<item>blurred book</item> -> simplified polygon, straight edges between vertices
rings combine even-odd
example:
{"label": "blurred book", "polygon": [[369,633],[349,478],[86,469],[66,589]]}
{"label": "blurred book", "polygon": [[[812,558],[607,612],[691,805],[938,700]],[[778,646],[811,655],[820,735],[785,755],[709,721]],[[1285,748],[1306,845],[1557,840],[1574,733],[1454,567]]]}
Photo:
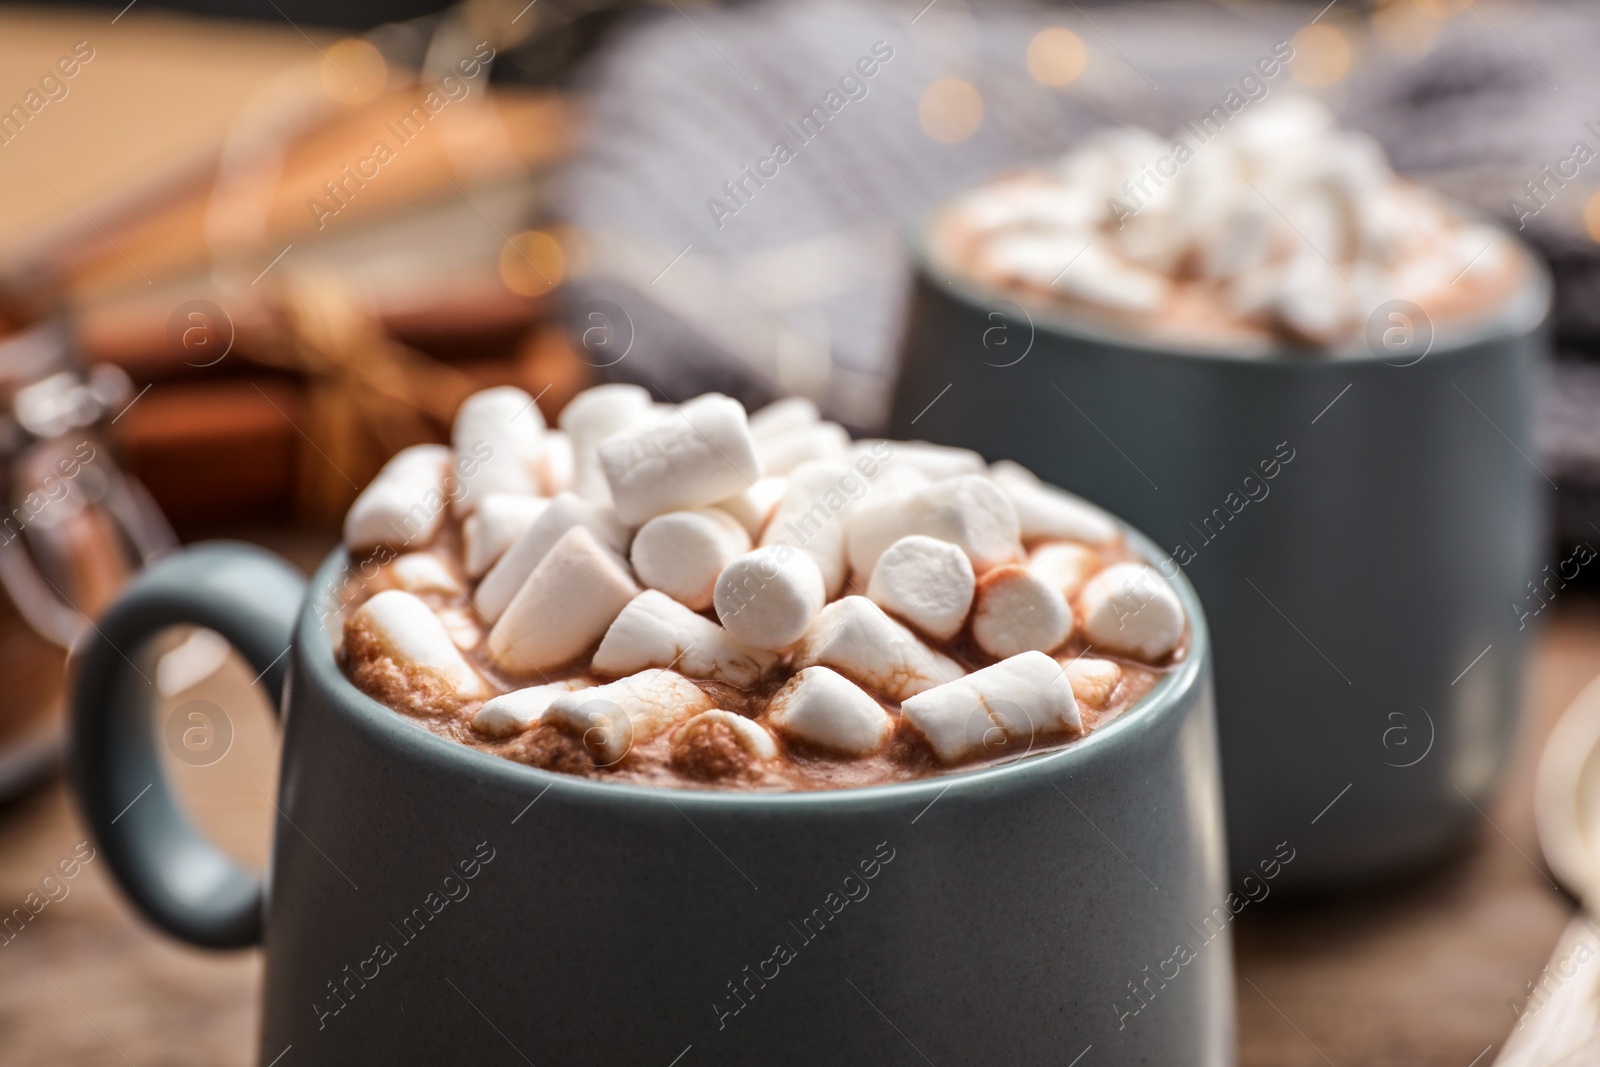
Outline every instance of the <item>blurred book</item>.
{"label": "blurred book", "polygon": [[[488,84],[495,45],[470,39],[457,24],[445,50],[430,44],[425,72],[399,66],[367,40],[329,41],[269,79],[246,63],[255,85],[224,130],[120,191],[74,207],[64,221],[12,247],[6,261],[11,274],[47,281],[73,305],[77,342],[87,361],[115,363],[130,375],[139,396],[111,427],[127,463],[179,525],[290,513],[332,519],[394,449],[446,433],[448,412],[465,392],[485,384],[521,384],[552,409],[587,380],[551,316],[551,295],[579,250],[572,236],[546,223],[549,174],[570,153],[575,119],[566,96],[547,90]],[[165,19],[180,32],[215,45],[216,25]],[[137,98],[141,85],[131,78],[120,90]]]}

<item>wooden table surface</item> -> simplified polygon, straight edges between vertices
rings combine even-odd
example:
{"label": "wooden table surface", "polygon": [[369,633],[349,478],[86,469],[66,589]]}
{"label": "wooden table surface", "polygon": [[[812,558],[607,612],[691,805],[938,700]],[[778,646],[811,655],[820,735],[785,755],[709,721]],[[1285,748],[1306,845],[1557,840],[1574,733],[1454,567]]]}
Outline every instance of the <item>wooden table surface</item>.
{"label": "wooden table surface", "polygon": [[[1540,857],[1530,809],[1533,764],[1553,719],[1600,669],[1600,604],[1570,594],[1540,637],[1528,700],[1529,722],[1508,787],[1471,842],[1450,860],[1401,882],[1315,903],[1268,899],[1245,910],[1236,923],[1241,1064],[1253,1067],[1489,1067],[1516,1021],[1511,1005],[1520,1005],[1573,908],[1552,885]],[[70,895],[51,903],[0,952],[0,1060],[12,1067],[114,1065],[219,1067],[252,1063],[261,972],[258,952],[210,953],[179,945],[143,922],[111,883],[103,859],[95,859],[69,884]],[[177,699],[211,699],[228,713],[236,730],[232,748],[222,760],[204,769],[174,763],[170,770],[200,823],[237,855],[258,865],[266,855],[274,795],[276,744],[266,702],[249,688],[250,671],[232,662],[221,673]],[[64,782],[55,780],[0,810],[0,902],[9,910],[87,836]],[[332,540],[298,535],[259,538],[308,569]]]}

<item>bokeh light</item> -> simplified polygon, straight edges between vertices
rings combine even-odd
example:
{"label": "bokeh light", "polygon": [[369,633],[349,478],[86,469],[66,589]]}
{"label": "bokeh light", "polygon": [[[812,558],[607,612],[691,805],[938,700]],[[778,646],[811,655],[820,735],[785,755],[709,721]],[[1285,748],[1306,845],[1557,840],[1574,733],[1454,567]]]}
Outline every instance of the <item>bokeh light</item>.
{"label": "bokeh light", "polygon": [[1470,9],[1473,0],[1414,0],[1417,7],[1432,17],[1441,20],[1447,19]]}
{"label": "bokeh light", "polygon": [[1600,191],[1596,191],[1585,204],[1584,215],[1584,222],[1586,230],[1591,239],[1600,244]]}
{"label": "bokeh light", "polygon": [[388,74],[386,62],[380,50],[368,41],[348,37],[326,48],[320,74],[324,88],[332,99],[342,104],[353,106],[366,103],[376,98],[386,87]]}
{"label": "bokeh light", "polygon": [[1408,57],[1420,56],[1431,49],[1438,38],[1441,25],[1440,15],[1430,6],[1419,0],[1392,0],[1380,7],[1372,16],[1372,29],[1377,40],[1393,53]]}
{"label": "bokeh light", "polygon": [[929,85],[920,98],[918,109],[921,126],[929,138],[946,143],[957,143],[971,136],[981,126],[984,116],[984,103],[978,91],[970,82],[955,78],[943,78]]}
{"label": "bokeh light", "polygon": [[1030,40],[1026,54],[1027,67],[1033,78],[1040,84],[1051,87],[1067,86],[1081,75],[1086,65],[1087,53],[1084,43],[1078,35],[1063,27],[1049,27],[1039,32]]}
{"label": "bokeh light", "polygon": [[1291,73],[1298,83],[1313,88],[1331,85],[1345,77],[1351,68],[1352,52],[1350,41],[1343,31],[1334,26],[1323,23],[1315,23],[1304,27],[1293,35],[1291,42],[1295,54],[1290,64]]}
{"label": "bokeh light", "polygon": [[542,296],[561,282],[566,272],[566,259],[560,242],[548,232],[533,230],[518,233],[502,246],[499,257],[499,273],[504,284],[516,294],[532,297]]}

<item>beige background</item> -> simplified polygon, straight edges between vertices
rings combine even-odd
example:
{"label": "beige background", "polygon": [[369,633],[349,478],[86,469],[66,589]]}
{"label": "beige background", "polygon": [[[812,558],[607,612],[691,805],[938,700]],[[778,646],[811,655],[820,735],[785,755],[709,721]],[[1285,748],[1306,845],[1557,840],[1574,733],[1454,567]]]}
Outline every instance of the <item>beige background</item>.
{"label": "beige background", "polygon": [[[211,159],[230,122],[248,98],[294,64],[321,63],[317,50],[339,35],[303,25],[304,37],[287,23],[218,24],[160,12],[137,3],[114,23],[116,10],[0,6],[0,109],[9,110],[79,41],[87,40],[95,50],[94,58],[70,81],[66,98],[48,103],[13,141],[0,147],[0,263],[10,259],[62,225],[83,225],[72,204],[94,219],[112,201],[145,187],[164,172]],[[130,283],[141,283],[130,266]]]}

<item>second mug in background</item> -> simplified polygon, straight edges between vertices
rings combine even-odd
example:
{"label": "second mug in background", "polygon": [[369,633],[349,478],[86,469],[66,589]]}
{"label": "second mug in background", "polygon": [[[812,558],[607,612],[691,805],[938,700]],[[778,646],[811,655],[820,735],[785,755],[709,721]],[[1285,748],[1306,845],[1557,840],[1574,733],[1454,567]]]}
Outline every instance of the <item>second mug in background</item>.
{"label": "second mug in background", "polygon": [[[1133,339],[941,274],[924,263],[917,273],[890,433],[976,449],[990,459],[1010,458],[1130,520],[1167,549],[1164,573],[1184,572],[1199,590],[1215,635],[1218,703],[1230,852],[1238,862],[1289,837],[1306,843],[1283,886],[1324,889],[1424,862],[1463,838],[1506,768],[1516,735],[1531,627],[1516,609],[1538,576],[1548,482],[1531,457],[1534,383],[1550,296],[1550,280],[1538,263],[1500,315],[1471,330],[1433,332],[1426,324],[1379,320],[1373,350],[1243,356]],[[1390,327],[1403,331],[1392,350],[1380,341]]]}

